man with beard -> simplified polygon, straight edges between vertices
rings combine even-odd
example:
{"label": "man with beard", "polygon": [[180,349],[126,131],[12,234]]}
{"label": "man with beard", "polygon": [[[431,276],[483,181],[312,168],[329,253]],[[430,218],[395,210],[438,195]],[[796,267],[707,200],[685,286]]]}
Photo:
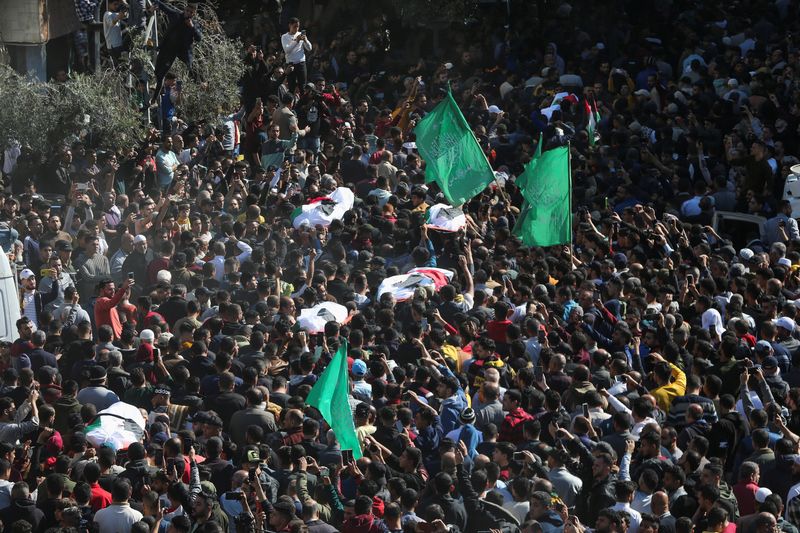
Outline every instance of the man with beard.
{"label": "man with beard", "polygon": [[216,523],[221,529],[221,531],[228,531],[229,523],[227,515],[219,508],[215,495],[206,492],[202,492],[195,497],[192,507],[193,531],[202,527],[207,523],[212,522]]}

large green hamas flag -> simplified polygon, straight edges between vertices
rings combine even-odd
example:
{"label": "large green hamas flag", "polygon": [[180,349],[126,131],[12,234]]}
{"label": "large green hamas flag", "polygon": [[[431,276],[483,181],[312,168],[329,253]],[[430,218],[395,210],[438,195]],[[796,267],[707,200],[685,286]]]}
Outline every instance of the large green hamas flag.
{"label": "large green hamas flag", "polygon": [[361,448],[356,434],[353,415],[350,407],[349,398],[350,394],[347,355],[347,342],[343,341],[337,352],[309,393],[306,402],[310,405],[316,407],[334,432],[342,450],[352,450],[354,459],[362,458]]}
{"label": "large green hamas flag", "polygon": [[571,242],[572,229],[571,224],[572,218],[570,210],[571,184],[569,146],[562,146],[542,153],[538,147],[536,156],[530,161],[516,182],[525,200],[513,232],[527,246],[551,246]]}
{"label": "large green hamas flag", "polygon": [[425,173],[426,182],[436,182],[450,204],[454,206],[459,206],[468,201],[482,191],[494,178],[494,172],[449,90],[447,97],[420,121],[414,130],[417,148],[426,162]]}

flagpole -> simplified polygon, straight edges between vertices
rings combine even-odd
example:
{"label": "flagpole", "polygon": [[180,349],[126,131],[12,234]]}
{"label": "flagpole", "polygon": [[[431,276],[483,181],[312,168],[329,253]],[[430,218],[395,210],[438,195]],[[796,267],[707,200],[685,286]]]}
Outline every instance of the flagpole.
{"label": "flagpole", "polygon": [[569,208],[569,243],[570,269],[574,270],[573,245],[573,222],[574,214],[573,216],[572,179],[571,156],[571,140],[567,142],[568,149],[568,182]]}

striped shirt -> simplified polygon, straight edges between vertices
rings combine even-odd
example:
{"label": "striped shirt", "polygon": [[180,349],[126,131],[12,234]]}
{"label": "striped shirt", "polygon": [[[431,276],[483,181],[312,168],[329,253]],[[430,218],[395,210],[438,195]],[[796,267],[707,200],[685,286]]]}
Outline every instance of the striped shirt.
{"label": "striped shirt", "polygon": [[678,432],[687,425],[686,416],[690,404],[699,404],[703,409],[703,419],[712,424],[716,422],[718,418],[714,404],[712,400],[706,397],[695,394],[685,394],[687,395],[675,397],[672,401],[671,406],[667,417],[666,424],[675,427]]}

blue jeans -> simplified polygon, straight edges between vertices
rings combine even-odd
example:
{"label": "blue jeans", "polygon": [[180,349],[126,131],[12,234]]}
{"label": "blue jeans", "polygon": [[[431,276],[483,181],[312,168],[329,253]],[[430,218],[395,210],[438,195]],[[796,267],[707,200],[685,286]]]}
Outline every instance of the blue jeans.
{"label": "blue jeans", "polygon": [[306,150],[310,150],[313,154],[317,155],[320,153],[321,141],[319,136],[313,136],[307,135],[301,139],[300,147]]}

